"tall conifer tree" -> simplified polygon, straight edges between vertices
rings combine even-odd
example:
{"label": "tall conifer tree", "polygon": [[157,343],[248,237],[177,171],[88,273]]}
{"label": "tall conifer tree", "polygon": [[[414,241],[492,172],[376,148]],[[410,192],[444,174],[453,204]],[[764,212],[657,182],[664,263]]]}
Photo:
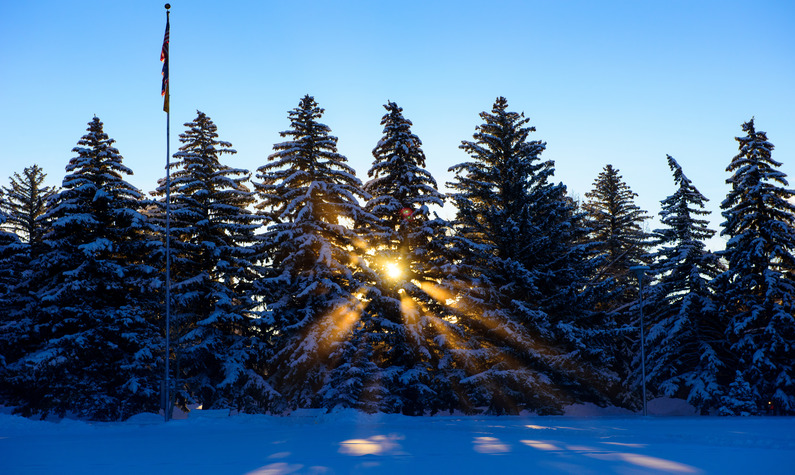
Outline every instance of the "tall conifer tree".
{"label": "tall conifer tree", "polygon": [[445,299],[432,296],[439,277],[438,266],[445,258],[431,243],[444,232],[445,225],[442,219],[430,217],[429,205],[443,206],[444,198],[431,174],[425,169],[426,159],[420,139],[411,131],[412,122],[403,116],[402,109],[392,101],[384,106],[387,112],[382,118],[383,136],[373,151],[374,162],[368,174],[371,178],[363,187],[372,197],[365,206],[377,219],[370,242],[371,250],[367,257],[372,268],[378,270],[379,279],[371,289],[364,311],[361,331],[368,336],[378,353],[374,356],[379,368],[380,411],[417,415],[437,410],[444,405],[439,387],[446,384],[444,372],[438,367],[445,351],[434,343],[434,334],[429,331],[435,325],[445,325]]}
{"label": "tall conifer tree", "polygon": [[602,281],[606,284],[602,296],[597,300],[596,309],[605,313],[601,328],[607,337],[599,340],[597,344],[605,348],[605,361],[614,370],[622,384],[615,395],[618,403],[627,404],[637,400],[634,394],[634,387],[640,387],[640,382],[632,377],[635,373],[634,368],[641,365],[635,355],[639,355],[640,334],[637,309],[631,307],[638,297],[638,284],[629,268],[644,263],[649,247],[649,235],[643,231],[643,224],[649,217],[634,202],[636,195],[624,181],[618,170],[608,163],[594,182],[593,189],[586,194],[587,201],[582,205],[588,216],[589,239],[596,252],[595,258],[599,262],[596,275],[592,279],[594,284]]}
{"label": "tall conifer tree", "polygon": [[267,264],[266,274],[259,282],[259,293],[268,310],[264,317],[276,347],[269,363],[271,381],[282,396],[283,409],[302,407],[321,407],[337,403],[347,405],[359,400],[365,383],[352,381],[351,386],[338,389],[349,394],[341,395],[328,385],[330,372],[345,361],[341,357],[370,359],[369,354],[360,354],[366,347],[355,348],[349,345],[354,326],[359,324],[362,308],[361,297],[374,277],[358,254],[365,245],[354,228],[356,224],[372,219],[357,201],[369,198],[346,158],[337,151],[337,138],[331,135],[329,126],[318,122],[324,112],[312,96],[306,95],[289,114],[291,128],[280,135],[290,140],[274,145],[274,153],[268,157],[269,163],[258,168],[255,186],[261,200],[258,206],[268,225],[261,242],[261,260]]}
{"label": "tall conifer tree", "polygon": [[31,262],[37,296],[36,303],[26,310],[34,317],[34,326],[40,333],[37,347],[12,365],[13,376],[10,381],[20,399],[15,402],[22,413],[59,414],[72,413],[93,419],[114,420],[157,408],[157,376],[153,370],[157,365],[157,354],[161,343],[155,323],[156,300],[152,296],[157,285],[156,269],[145,262],[154,248],[147,235],[152,231],[141,211],[146,202],[140,192],[123,179],[133,172],[122,164],[122,158],[103,128],[102,122],[96,116],[89,124],[88,131],[73,150],[78,155],[70,160],[61,190],[54,195],[44,219],[52,225],[44,237],[45,250]]}
{"label": "tall conifer tree", "polygon": [[[255,305],[251,295],[251,286],[256,277],[253,265],[255,234],[258,224],[257,217],[247,208],[255,202],[254,194],[246,185],[250,175],[247,170],[230,167],[222,162],[223,157],[237,153],[229,142],[219,140],[217,127],[207,115],[198,110],[196,119],[185,124],[186,131],[180,135],[181,146],[171,165],[174,170],[171,180],[173,255],[172,275],[173,327],[178,340],[174,343],[176,378],[184,382],[178,396],[180,404],[200,403],[206,408],[233,408],[250,411],[264,411],[270,388],[257,370],[263,350],[258,334],[258,322],[253,313]],[[156,195],[165,195],[165,180],[161,180]]]}
{"label": "tall conifer tree", "polygon": [[28,310],[35,305],[35,282],[29,278],[32,273],[31,260],[42,252],[43,244],[43,236],[48,228],[43,218],[47,201],[56,189],[42,185],[46,176],[40,167],[34,165],[25,168],[21,175],[16,172],[10,179],[10,186],[0,189],[0,214],[4,214],[3,222],[0,226],[6,241],[0,254],[0,271],[6,278],[0,277],[0,295],[0,306],[3,310],[0,316],[0,357],[7,362],[14,361],[23,356],[35,345],[38,332],[33,328],[31,314]]}
{"label": "tall conifer tree", "polygon": [[40,245],[45,229],[45,224],[41,221],[45,211],[45,205],[50,196],[55,192],[54,187],[42,185],[46,175],[38,165],[33,165],[25,168],[21,175],[17,172],[10,178],[10,187],[4,187],[5,199],[0,206],[7,216],[5,227],[14,231],[26,242],[36,246]]}
{"label": "tall conifer tree", "polygon": [[[8,293],[10,289],[15,282],[16,277],[15,266],[11,265],[12,258],[16,253],[16,249],[21,247],[19,238],[15,233],[5,230],[2,226],[7,220],[7,216],[0,207],[0,298]],[[0,202],[4,202],[5,196],[0,189]],[[0,319],[5,319],[7,312],[7,311],[0,313]],[[7,309],[5,305],[1,308]]]}
{"label": "tall conifer tree", "polygon": [[707,200],[685,175],[677,161],[670,154],[667,158],[677,189],[672,195],[661,201],[660,222],[666,227],[653,231],[653,242],[658,248],[650,257],[652,261],[650,274],[655,280],[644,301],[648,317],[647,352],[647,377],[653,392],[667,396],[682,397],[705,412],[719,401],[721,391],[719,375],[725,371],[725,347],[724,343],[725,321],[717,310],[713,290],[709,284],[721,270],[718,257],[707,249],[705,242],[716,233],[709,229],[705,207]]}
{"label": "tall conifer tree", "polygon": [[[9,364],[25,354],[24,338],[29,338],[30,332],[30,319],[21,314],[18,305],[20,300],[16,293],[16,287],[20,278],[22,269],[19,263],[19,256],[23,254],[27,247],[21,243],[19,238],[16,234],[6,230],[2,226],[6,221],[7,217],[0,206],[0,310],[0,353],[0,380],[6,380],[6,369]],[[8,398],[10,389],[4,385],[0,390],[0,403]],[[0,203],[4,203],[5,197],[0,189]]]}
{"label": "tall conifer tree", "polygon": [[778,413],[795,414],[795,255],[795,207],[791,200],[795,193],[788,186],[785,174],[778,169],[782,164],[772,158],[773,144],[769,142],[765,132],[757,131],[753,119],[741,126],[745,136],[736,138],[740,150],[726,169],[733,174],[727,181],[732,188],[721,206],[724,219],[722,235],[729,238],[725,250],[719,254],[728,261],[728,269],[715,280],[723,299],[721,311],[727,313],[730,320],[727,331],[731,352],[736,357],[734,377],[720,411],[725,414],[759,414],[771,409]]}
{"label": "tall conifer tree", "polygon": [[624,181],[618,170],[608,163],[594,182],[592,190],[586,194],[587,201],[582,206],[589,216],[590,238],[595,244],[601,255],[606,257],[605,262],[600,271],[600,275],[605,278],[612,277],[615,281],[615,301],[609,305],[619,305],[634,301],[637,296],[637,286],[628,270],[632,266],[643,262],[649,245],[649,237],[643,230],[643,224],[648,218],[645,211],[641,210],[634,202],[636,195]]}
{"label": "tall conifer tree", "polygon": [[32,272],[30,261],[42,252],[44,233],[48,230],[43,218],[47,201],[55,191],[54,187],[42,185],[46,176],[40,167],[34,165],[25,168],[21,175],[16,172],[10,179],[10,185],[0,190],[0,212],[5,214],[4,222],[0,227],[11,231],[5,235],[11,240],[1,253],[2,267],[7,279],[1,284],[3,288],[0,308],[4,309],[0,326],[0,355],[4,355],[8,361],[15,360],[27,353],[36,342],[37,333],[33,327],[30,312],[26,310],[35,305],[34,289],[35,283],[28,278]]}
{"label": "tall conifer tree", "polygon": [[480,113],[484,123],[478,127],[472,142],[464,141],[461,146],[473,160],[450,168],[456,175],[456,181],[447,185],[454,191],[451,196],[457,207],[455,226],[454,251],[458,258],[455,275],[459,281],[456,308],[462,311],[457,323],[469,340],[457,353],[468,375],[462,382],[471,405],[488,405],[493,412],[515,412],[523,408],[546,412],[557,412],[567,403],[580,398],[599,398],[589,382],[584,384],[584,377],[598,373],[588,363],[576,364],[577,355],[570,352],[575,345],[573,333],[559,333],[556,324],[543,309],[545,297],[538,289],[560,256],[544,255],[554,247],[548,240],[558,229],[557,224],[544,228],[563,216],[553,218],[552,213],[565,208],[563,188],[549,183],[554,164],[539,157],[546,144],[528,138],[535,129],[522,114],[508,111],[507,99],[499,96],[491,112]]}

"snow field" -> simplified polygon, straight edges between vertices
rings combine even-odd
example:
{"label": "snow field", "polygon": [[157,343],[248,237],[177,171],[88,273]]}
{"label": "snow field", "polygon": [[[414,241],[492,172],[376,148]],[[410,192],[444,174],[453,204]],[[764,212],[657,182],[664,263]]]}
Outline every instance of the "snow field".
{"label": "snow field", "polygon": [[328,414],[306,411],[290,416],[239,415],[228,417],[215,411],[193,411],[188,418],[165,423],[156,414],[142,414],[122,423],[90,423],[68,420],[53,423],[0,414],[0,474],[244,474],[249,475],[286,474],[527,473],[629,474],[652,473],[696,474],[703,473],[739,473],[795,474],[795,417],[722,418],[714,417],[640,417],[636,415],[589,417],[555,416],[453,416],[413,417],[379,414],[369,415],[350,410]]}

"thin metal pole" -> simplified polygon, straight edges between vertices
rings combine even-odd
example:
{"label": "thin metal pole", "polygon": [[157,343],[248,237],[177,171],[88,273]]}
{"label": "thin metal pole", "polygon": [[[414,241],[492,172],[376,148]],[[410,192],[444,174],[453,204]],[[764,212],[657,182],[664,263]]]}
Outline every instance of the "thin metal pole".
{"label": "thin metal pole", "polygon": [[[166,242],[166,295],[165,299],[166,315],[166,342],[165,361],[164,416],[165,422],[169,421],[171,417],[170,373],[170,315],[171,305],[170,232],[170,76],[168,79],[169,83],[166,88],[166,99],[168,105],[167,109],[166,146],[167,153],[166,162],[166,234],[165,238]],[[170,13],[169,9],[170,5],[166,3],[167,15],[167,24],[169,24],[169,19]],[[170,57],[166,59],[170,64]]]}
{"label": "thin metal pole", "polygon": [[641,354],[642,382],[643,416],[647,416],[646,378],[645,357],[645,329],[643,309],[643,279],[645,272],[650,270],[648,266],[642,265],[637,265],[629,268],[630,272],[634,273],[639,283],[640,324]]}
{"label": "thin metal pole", "polygon": [[171,304],[170,239],[170,150],[169,142],[170,136],[170,111],[167,115],[167,157],[166,166],[167,170],[166,183],[167,190],[166,191],[166,296],[165,300],[166,312],[166,337],[165,368],[165,421],[168,422],[170,418],[169,410],[170,408],[170,369],[169,365],[170,357],[170,310]]}
{"label": "thin metal pole", "polygon": [[642,375],[643,410],[643,415],[647,417],[647,406],[646,383],[645,353],[645,334],[644,325],[643,302],[643,276],[642,272],[639,276],[640,323],[641,337],[641,353]]}

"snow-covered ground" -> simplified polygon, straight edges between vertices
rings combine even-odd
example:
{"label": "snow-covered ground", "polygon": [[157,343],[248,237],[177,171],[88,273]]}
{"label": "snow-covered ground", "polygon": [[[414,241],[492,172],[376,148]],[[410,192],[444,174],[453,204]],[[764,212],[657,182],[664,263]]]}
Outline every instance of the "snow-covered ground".
{"label": "snow-covered ground", "polygon": [[590,407],[572,408],[567,416],[454,416],[412,417],[379,414],[369,415],[350,411],[328,414],[306,411],[286,417],[253,415],[229,416],[215,411],[193,411],[188,418],[165,423],[155,414],[142,414],[122,423],[91,423],[69,420],[54,422],[35,421],[0,413],[0,474],[286,474],[290,473],[329,474],[366,473],[379,474],[608,473],[635,474],[646,473],[795,474],[795,417],[740,418],[616,415],[594,417]]}

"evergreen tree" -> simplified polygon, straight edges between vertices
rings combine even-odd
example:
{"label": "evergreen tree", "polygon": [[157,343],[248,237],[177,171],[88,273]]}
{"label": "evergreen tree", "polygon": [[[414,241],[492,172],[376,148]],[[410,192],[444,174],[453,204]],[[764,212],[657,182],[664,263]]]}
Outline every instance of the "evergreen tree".
{"label": "evergreen tree", "polygon": [[[7,218],[0,207],[0,380],[4,380],[5,369],[8,363],[18,358],[19,338],[25,334],[19,331],[20,322],[16,319],[20,317],[14,311],[14,305],[16,300],[13,289],[17,282],[20,269],[16,259],[23,247],[17,235],[2,228]],[[0,402],[6,397],[5,393],[7,388],[1,388],[0,393]],[[5,196],[0,189],[0,203],[5,203]]]}
{"label": "evergreen tree", "polygon": [[623,180],[618,170],[607,164],[594,182],[592,190],[586,194],[587,201],[582,206],[589,216],[590,240],[595,243],[600,254],[604,256],[606,261],[599,271],[601,278],[612,278],[615,282],[614,299],[607,304],[614,306],[634,301],[637,297],[636,290],[637,286],[628,270],[631,266],[644,262],[644,257],[649,247],[649,236],[641,229],[648,216],[633,201],[637,196]]}
{"label": "evergreen tree", "polygon": [[728,269],[715,280],[723,299],[721,311],[729,316],[728,335],[731,353],[737,357],[735,378],[721,409],[721,413],[732,414],[747,412],[761,414],[771,405],[777,413],[795,414],[795,264],[795,205],[790,201],[795,193],[783,187],[788,185],[785,174],[777,169],[781,164],[772,158],[773,144],[768,141],[766,133],[755,129],[754,119],[742,125],[745,136],[736,138],[740,150],[726,169],[733,174],[727,181],[731,189],[721,206],[725,220],[721,234],[729,238],[725,250],[719,254],[728,262]]}
{"label": "evergreen tree", "polygon": [[48,199],[56,190],[52,187],[43,185],[46,175],[38,165],[25,168],[21,176],[16,172],[10,179],[10,186],[2,188],[5,192],[5,198],[0,206],[7,216],[5,226],[16,233],[26,242],[36,246],[41,243],[45,228],[42,218],[45,212],[45,204]]}
{"label": "evergreen tree", "polygon": [[737,415],[742,416],[759,415],[759,408],[757,404],[758,394],[743,376],[742,371],[735,371],[735,376],[729,385],[723,398],[724,405],[717,411],[721,415],[727,415],[732,416]]}
{"label": "evergreen tree", "polygon": [[568,194],[565,184],[551,182],[554,171],[554,162],[546,160],[533,179],[528,198],[528,226],[523,237],[524,248],[519,258],[524,267],[532,273],[532,292],[526,293],[527,305],[545,313],[550,325],[552,338],[565,354],[566,365],[577,366],[581,377],[587,379],[591,390],[570,390],[575,398],[593,399],[597,393],[602,401],[601,395],[617,384],[616,378],[603,363],[609,357],[603,346],[596,343],[603,338],[603,313],[594,310],[594,305],[609,287],[606,281],[591,281],[599,268],[598,246],[588,240],[588,229],[587,215]]}
{"label": "evergreen tree", "polygon": [[1,234],[0,243],[0,306],[3,310],[0,316],[0,360],[7,362],[15,361],[26,354],[35,343],[36,332],[33,328],[30,313],[25,310],[34,304],[31,282],[27,277],[31,272],[31,258],[37,256],[42,250],[42,238],[46,228],[43,218],[46,202],[54,192],[54,187],[43,186],[45,175],[40,167],[34,165],[24,169],[21,176],[16,172],[10,179],[10,186],[0,189],[0,214],[4,215],[0,227]]}
{"label": "evergreen tree", "polygon": [[[13,282],[15,277],[12,268],[7,262],[8,256],[12,254],[11,249],[17,247],[20,242],[19,237],[15,234],[4,229],[2,225],[7,222],[8,216],[2,210],[0,206],[0,295],[5,294]],[[0,203],[5,203],[5,197],[1,189],[0,192]]]}
{"label": "evergreen tree", "polygon": [[34,304],[24,310],[32,316],[38,344],[25,356],[12,364],[10,381],[16,400],[11,401],[21,413],[59,414],[71,413],[92,419],[115,420],[144,411],[157,409],[157,377],[153,372],[161,342],[155,323],[155,300],[151,297],[157,285],[156,269],[145,262],[153,246],[146,236],[150,230],[141,210],[145,204],[142,194],[122,178],[133,172],[122,164],[122,158],[103,128],[102,122],[95,117],[73,151],[78,155],[70,160],[61,190],[53,196],[43,219],[52,224],[44,237],[45,249],[31,261],[32,273],[28,278],[37,292]]}
{"label": "evergreen tree", "polygon": [[0,359],[7,362],[15,361],[26,354],[35,343],[36,332],[32,326],[33,321],[27,309],[34,305],[32,283],[28,277],[32,270],[30,266],[31,259],[39,254],[43,248],[42,238],[46,228],[43,218],[47,199],[55,192],[53,187],[43,186],[45,175],[40,167],[34,165],[24,169],[21,176],[16,172],[10,179],[10,186],[0,189],[0,214],[4,215],[2,219],[0,245],[0,306],[3,310],[0,316]]}
{"label": "evergreen tree", "polygon": [[[20,241],[17,235],[0,227],[0,248],[2,251],[0,258],[4,260],[10,247],[18,245]],[[5,265],[0,268],[0,291],[4,291],[8,289],[14,277],[13,274],[8,266]],[[0,226],[7,221],[7,216],[0,209]],[[2,202],[6,199],[0,189],[0,202]]]}
{"label": "evergreen tree", "polygon": [[[289,114],[291,128],[280,135],[290,140],[275,145],[267,164],[258,168],[255,186],[262,201],[258,206],[264,218],[270,223],[262,237],[260,259],[267,264],[266,273],[259,281],[259,295],[268,310],[263,317],[275,347],[269,366],[269,374],[276,390],[282,394],[282,409],[302,407],[319,407],[358,401],[365,384],[354,380],[347,386],[329,386],[329,372],[343,364],[342,357],[352,358],[358,352],[350,338],[361,317],[362,307],[361,297],[374,278],[357,251],[366,246],[354,228],[356,224],[373,219],[360,205],[358,199],[369,198],[346,158],[337,151],[337,138],[330,135],[330,128],[318,121],[325,111],[307,94]],[[369,354],[356,356],[369,361]]]}
{"label": "evergreen tree", "polygon": [[674,194],[661,201],[660,222],[666,227],[653,231],[653,243],[659,248],[648,257],[652,260],[650,274],[657,279],[644,300],[648,316],[647,325],[650,329],[647,335],[647,377],[653,391],[661,395],[685,398],[693,405],[705,412],[719,401],[721,389],[718,375],[724,371],[725,346],[724,342],[725,322],[717,311],[713,292],[710,283],[721,270],[718,257],[707,249],[704,243],[716,233],[709,229],[705,207],[707,200],[685,175],[680,165],[669,155],[667,159],[677,188]]}
{"label": "evergreen tree", "polygon": [[604,282],[608,285],[594,308],[605,313],[602,330],[608,337],[598,343],[606,348],[605,360],[616,373],[623,386],[614,396],[619,403],[628,404],[636,400],[631,388],[637,386],[631,379],[640,361],[634,356],[639,353],[639,328],[637,320],[638,310],[630,307],[638,298],[638,286],[634,276],[628,269],[644,262],[644,255],[649,251],[649,236],[642,230],[643,222],[649,218],[634,202],[636,195],[623,180],[618,170],[607,164],[595,181],[593,189],[586,194],[587,201],[582,205],[588,216],[589,239],[595,251],[599,263],[597,273],[592,279],[593,283]]}
{"label": "evergreen tree", "polygon": [[[174,171],[170,182],[173,249],[172,282],[173,318],[176,378],[182,384],[177,393],[178,404],[201,403],[204,408],[233,408],[249,411],[263,411],[270,388],[257,370],[264,352],[254,311],[255,304],[251,295],[251,285],[256,277],[253,265],[255,234],[258,224],[257,216],[247,208],[255,202],[254,194],[246,187],[249,171],[228,166],[220,162],[223,156],[236,154],[230,143],[218,139],[217,127],[205,113],[199,111],[197,117],[184,125],[188,128],[180,137],[181,146],[170,166]],[[156,195],[165,196],[166,182],[161,179]]]}
{"label": "evergreen tree", "polygon": [[[456,175],[456,181],[447,185],[455,192],[451,196],[457,207],[455,224],[454,253],[460,257],[455,266],[456,307],[460,312],[456,324],[465,336],[463,346],[456,351],[461,366],[469,376],[459,383],[465,390],[467,403],[474,406],[488,405],[491,412],[515,412],[523,408],[544,412],[558,412],[566,404],[578,399],[598,399],[597,391],[586,378],[599,374],[595,367],[579,360],[576,350],[576,332],[563,332],[542,308],[551,302],[539,290],[544,279],[565,266],[555,262],[560,256],[544,255],[559,244],[550,242],[568,223],[559,223],[567,217],[551,215],[559,210],[572,214],[562,186],[548,183],[554,169],[552,162],[540,160],[545,143],[527,139],[536,128],[528,126],[524,115],[508,111],[506,98],[499,97],[491,112],[480,113],[484,123],[477,128],[473,142],[464,141],[461,146],[473,160],[450,168]],[[565,280],[560,273],[554,277]]]}
{"label": "evergreen tree", "polygon": [[[34,334],[31,330],[31,319],[21,310],[25,308],[24,303],[26,299],[23,290],[19,284],[22,279],[22,274],[28,267],[30,246],[22,242],[16,233],[4,229],[3,225],[7,222],[8,218],[4,211],[10,206],[2,189],[0,189],[0,381],[7,381],[7,366],[25,355],[31,338]],[[4,383],[0,389],[0,403],[11,399],[11,388]]]}
{"label": "evergreen tree", "polygon": [[373,151],[374,162],[368,174],[371,178],[363,187],[372,197],[364,207],[377,218],[366,258],[379,277],[368,294],[359,330],[378,353],[373,356],[380,375],[377,396],[381,403],[375,408],[385,412],[401,412],[412,415],[420,415],[427,411],[437,411],[443,404],[439,391],[434,389],[445,382],[438,366],[445,350],[433,344],[434,334],[428,331],[436,324],[442,326],[447,313],[444,298],[431,296],[438,280],[438,264],[447,260],[431,243],[444,232],[445,224],[440,218],[430,218],[429,205],[443,206],[444,198],[431,174],[424,168],[426,160],[420,139],[411,132],[412,122],[403,116],[401,108],[392,101],[384,106],[387,112],[382,118],[383,136]]}

